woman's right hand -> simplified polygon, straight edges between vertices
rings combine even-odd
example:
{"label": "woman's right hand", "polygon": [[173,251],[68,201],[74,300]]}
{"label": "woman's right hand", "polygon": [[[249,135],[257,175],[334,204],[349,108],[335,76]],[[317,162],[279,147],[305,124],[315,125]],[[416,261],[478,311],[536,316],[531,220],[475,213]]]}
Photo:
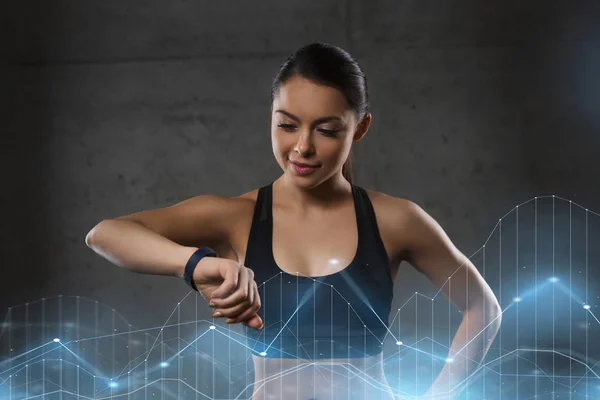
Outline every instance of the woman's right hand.
{"label": "woman's right hand", "polygon": [[243,322],[250,327],[258,329],[263,329],[263,321],[257,313],[261,306],[259,294],[252,270],[232,260],[214,257],[203,257],[195,269],[193,275],[193,279],[199,292],[214,310],[213,317],[228,317],[227,323]]}

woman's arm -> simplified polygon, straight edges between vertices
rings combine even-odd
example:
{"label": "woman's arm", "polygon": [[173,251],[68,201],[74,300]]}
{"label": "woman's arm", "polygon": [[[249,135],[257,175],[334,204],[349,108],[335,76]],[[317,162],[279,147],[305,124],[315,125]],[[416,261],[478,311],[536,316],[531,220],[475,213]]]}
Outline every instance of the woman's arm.
{"label": "woman's arm", "polygon": [[182,246],[158,234],[139,223],[130,220],[108,219],[97,224],[86,236],[86,244],[98,254],[113,264],[137,273],[183,277],[183,271],[187,261],[197,248]]}
{"label": "woman's arm", "polygon": [[416,204],[409,202],[405,208],[409,211],[403,216],[407,234],[405,238],[407,261],[431,280],[449,300],[463,315],[462,321],[453,339],[446,363],[440,374],[426,394],[426,398],[439,399],[455,399],[460,393],[469,376],[480,366],[500,327],[502,310],[492,291],[471,261],[457,249],[437,222]]}
{"label": "woman's arm", "polygon": [[[243,199],[209,195],[202,195],[184,201],[169,207],[144,211],[126,216],[102,221],[93,228],[86,236],[86,244],[98,254],[117,266],[139,273],[174,276],[182,278],[188,260],[198,247],[208,246],[219,252],[230,247],[232,224],[239,216]],[[208,257],[202,259],[203,266],[194,270],[193,279],[202,297],[208,300],[213,296],[216,308],[212,318],[225,317],[231,318],[230,322],[243,322],[256,329],[262,329],[263,323],[260,317],[256,314],[261,305],[257,287],[252,270],[243,266],[232,260]]]}
{"label": "woman's arm", "polygon": [[121,217],[101,221],[86,235],[85,243],[101,256],[116,265],[137,273],[154,274],[182,277],[185,264],[198,246],[209,246],[217,251],[228,245],[231,216],[235,215],[236,199],[212,195],[201,195],[164,208],[148,210]]}

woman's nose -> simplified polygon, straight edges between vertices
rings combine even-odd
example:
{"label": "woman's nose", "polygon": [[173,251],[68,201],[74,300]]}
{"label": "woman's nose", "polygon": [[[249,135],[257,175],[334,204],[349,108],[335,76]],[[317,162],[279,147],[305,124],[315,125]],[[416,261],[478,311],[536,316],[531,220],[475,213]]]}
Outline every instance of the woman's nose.
{"label": "woman's nose", "polygon": [[296,144],[295,149],[298,153],[304,156],[314,153],[314,146],[311,138],[310,133],[301,133]]}

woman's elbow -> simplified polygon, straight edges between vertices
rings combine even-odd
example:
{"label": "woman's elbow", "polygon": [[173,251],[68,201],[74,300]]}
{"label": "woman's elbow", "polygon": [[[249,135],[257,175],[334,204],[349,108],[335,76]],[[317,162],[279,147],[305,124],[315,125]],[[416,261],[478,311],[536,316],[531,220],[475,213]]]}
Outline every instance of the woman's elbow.
{"label": "woman's elbow", "polygon": [[470,311],[472,311],[474,315],[482,316],[487,323],[497,325],[501,323],[503,311],[498,301],[494,295],[488,296],[483,296],[477,301],[472,304],[469,308]]}
{"label": "woman's elbow", "polygon": [[485,310],[486,318],[489,324],[495,326],[500,327],[502,321],[502,317],[503,311],[497,299],[493,295],[491,300],[486,305]]}
{"label": "woman's elbow", "polygon": [[499,303],[496,303],[494,310],[492,314],[498,326],[501,326],[503,311]]}
{"label": "woman's elbow", "polygon": [[85,243],[88,247],[92,248],[95,234],[96,234],[100,227],[103,223],[104,223],[105,219],[97,224],[86,234],[85,239]]}

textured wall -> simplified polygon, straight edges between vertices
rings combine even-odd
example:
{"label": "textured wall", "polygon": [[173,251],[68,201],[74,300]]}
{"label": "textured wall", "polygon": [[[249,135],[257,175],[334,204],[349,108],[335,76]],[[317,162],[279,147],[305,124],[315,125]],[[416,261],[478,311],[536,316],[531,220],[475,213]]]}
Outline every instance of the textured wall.
{"label": "textured wall", "polygon": [[[84,245],[85,234],[101,219],[164,206],[203,193],[235,195],[266,184],[281,173],[271,153],[269,130],[269,82],[287,55],[301,45],[316,40],[337,44],[355,55],[368,75],[374,122],[365,140],[356,146],[357,184],[416,201],[436,218],[465,253],[470,254],[480,247],[498,219],[516,204],[537,195],[558,194],[600,212],[599,158],[600,154],[600,8],[595,1],[484,2],[471,0],[353,1],[273,1],[229,3],[211,2],[32,1],[12,2],[0,20],[7,31],[2,37],[0,109],[2,196],[0,309],[46,296],[81,295],[111,305],[138,327],[161,324],[187,289],[183,283],[171,278],[132,274],[107,263]],[[397,280],[396,303],[403,303],[415,289],[430,294],[435,288],[406,265]]]}

